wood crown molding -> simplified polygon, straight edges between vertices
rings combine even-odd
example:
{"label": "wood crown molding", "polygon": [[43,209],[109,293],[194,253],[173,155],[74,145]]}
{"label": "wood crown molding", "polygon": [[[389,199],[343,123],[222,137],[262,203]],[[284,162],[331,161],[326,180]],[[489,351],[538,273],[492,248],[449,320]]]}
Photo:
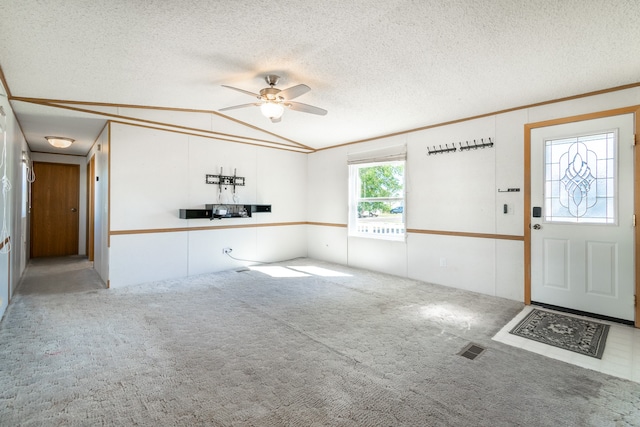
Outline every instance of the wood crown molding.
{"label": "wood crown molding", "polygon": [[2,84],[6,92],[8,99],[11,100],[12,98],[11,90],[10,89],[3,71],[1,65],[0,68],[0,81]]}
{"label": "wood crown molding", "polygon": [[[509,108],[420,127],[353,141],[321,148],[314,148],[225,115],[213,110],[187,109],[183,108],[97,102],[40,98],[18,97],[11,95],[0,67],[0,77],[7,90],[10,100],[34,103],[59,108],[64,108],[75,111],[146,123],[205,133],[217,134],[223,137],[232,138],[241,138],[246,141],[251,140],[289,147],[298,147],[302,150],[290,150],[300,152],[311,153],[363,143],[450,125],[514,111],[578,99],[608,93],[624,90],[640,86],[640,82],[632,83],[595,91]],[[155,110],[212,114],[293,144],[289,145],[272,141],[244,137],[185,127],[159,122],[85,109],[72,107],[71,105]],[[232,142],[242,143],[244,141],[221,139]],[[271,148],[278,148],[267,145],[254,144]]]}
{"label": "wood crown molding", "polygon": [[378,136],[349,142],[317,149],[314,152],[321,151],[368,142],[407,134],[464,122],[492,116],[530,108],[568,101],[603,94],[639,87],[640,87],[640,82],[628,84],[614,87],[556,99],[529,104],[477,115],[434,124],[388,134]]}
{"label": "wood crown molding", "polygon": [[[187,109],[182,108],[151,106],[147,106],[128,104],[107,103],[66,100],[49,99],[45,98],[11,97],[11,100],[47,106],[109,117],[116,119],[127,120],[161,126],[165,126],[177,129],[200,132],[228,138],[236,138],[250,141],[261,142],[288,147],[297,147],[302,150],[313,151],[316,149],[279,135],[211,110]],[[211,114],[239,124],[249,128],[274,137],[289,144],[280,142],[217,132],[209,130],[194,128],[173,124],[155,121],[117,114],[98,111],[87,108],[74,107],[74,105],[90,107],[100,107],[121,108],[140,109],[189,113]],[[242,142],[233,140],[232,142]]]}

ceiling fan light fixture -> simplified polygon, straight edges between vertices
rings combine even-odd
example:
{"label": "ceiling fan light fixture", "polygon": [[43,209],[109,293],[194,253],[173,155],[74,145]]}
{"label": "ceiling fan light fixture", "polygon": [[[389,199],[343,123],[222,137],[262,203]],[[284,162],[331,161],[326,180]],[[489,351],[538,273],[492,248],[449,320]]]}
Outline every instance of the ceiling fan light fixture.
{"label": "ceiling fan light fixture", "polygon": [[263,115],[274,123],[279,123],[284,112],[285,108],[290,110],[324,116],[328,113],[326,110],[310,105],[291,101],[294,99],[310,91],[310,87],[304,84],[300,84],[281,90],[274,87],[279,82],[279,77],[275,75],[269,75],[264,78],[270,86],[260,90],[259,94],[249,91],[225,85],[222,86],[251,96],[258,99],[258,102],[236,105],[219,109],[220,112],[255,106],[259,106]]}
{"label": "ceiling fan light fixture", "polygon": [[54,147],[59,148],[68,148],[75,140],[70,138],[53,136],[46,136],[45,138],[49,143],[51,145]]}
{"label": "ceiling fan light fixture", "polygon": [[275,102],[267,101],[260,105],[261,113],[266,117],[270,119],[280,119],[284,112],[284,108],[282,104]]}

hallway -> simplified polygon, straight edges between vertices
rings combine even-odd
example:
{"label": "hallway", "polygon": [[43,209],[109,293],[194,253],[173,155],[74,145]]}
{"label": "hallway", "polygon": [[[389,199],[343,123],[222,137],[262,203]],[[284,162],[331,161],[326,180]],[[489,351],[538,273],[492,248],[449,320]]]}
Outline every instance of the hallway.
{"label": "hallway", "polygon": [[107,288],[93,268],[92,263],[84,256],[69,256],[67,257],[33,258],[29,261],[20,285],[16,292],[16,296],[20,294],[57,294],[81,292]]}

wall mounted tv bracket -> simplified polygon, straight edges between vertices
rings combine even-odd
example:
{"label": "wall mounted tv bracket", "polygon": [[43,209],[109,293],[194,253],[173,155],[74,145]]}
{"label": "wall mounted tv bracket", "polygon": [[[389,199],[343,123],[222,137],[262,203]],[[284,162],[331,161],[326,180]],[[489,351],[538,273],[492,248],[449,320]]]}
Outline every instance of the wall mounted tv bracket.
{"label": "wall mounted tv bracket", "polygon": [[233,193],[235,193],[235,186],[245,186],[245,177],[240,177],[236,176],[236,170],[234,169],[234,176],[223,175],[223,168],[221,168],[219,175],[206,174],[205,181],[206,184],[213,184],[219,186],[219,191],[222,192],[222,186],[233,186]]}

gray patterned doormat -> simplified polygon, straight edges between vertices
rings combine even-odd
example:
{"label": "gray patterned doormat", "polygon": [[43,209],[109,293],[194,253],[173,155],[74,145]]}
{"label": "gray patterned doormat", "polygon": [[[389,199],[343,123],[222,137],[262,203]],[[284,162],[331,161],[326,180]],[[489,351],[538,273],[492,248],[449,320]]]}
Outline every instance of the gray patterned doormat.
{"label": "gray patterned doormat", "polygon": [[514,328],[509,333],[580,354],[602,359],[607,336],[609,329],[609,325],[599,323],[588,320],[568,316],[561,314],[534,309]]}

